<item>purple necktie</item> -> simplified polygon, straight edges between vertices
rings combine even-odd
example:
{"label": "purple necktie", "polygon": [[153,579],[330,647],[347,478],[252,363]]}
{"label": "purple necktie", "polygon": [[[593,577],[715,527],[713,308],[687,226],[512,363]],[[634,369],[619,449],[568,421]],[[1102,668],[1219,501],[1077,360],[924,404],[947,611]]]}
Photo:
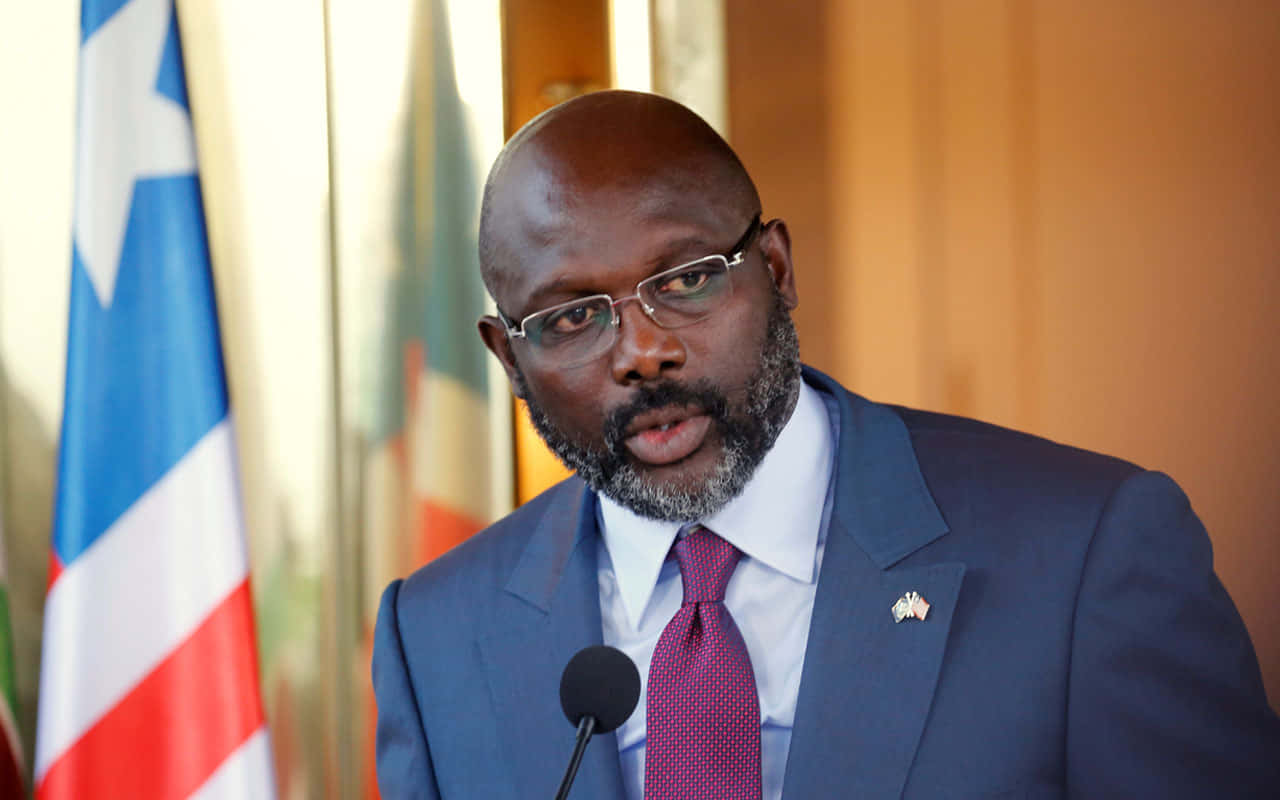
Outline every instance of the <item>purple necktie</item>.
{"label": "purple necktie", "polygon": [[683,579],[683,603],[658,640],[650,666],[646,710],[645,800],[760,800],[762,791],[759,701],[751,662],[741,635],[723,602],[726,586],[742,552],[706,528],[699,526],[673,546]]}

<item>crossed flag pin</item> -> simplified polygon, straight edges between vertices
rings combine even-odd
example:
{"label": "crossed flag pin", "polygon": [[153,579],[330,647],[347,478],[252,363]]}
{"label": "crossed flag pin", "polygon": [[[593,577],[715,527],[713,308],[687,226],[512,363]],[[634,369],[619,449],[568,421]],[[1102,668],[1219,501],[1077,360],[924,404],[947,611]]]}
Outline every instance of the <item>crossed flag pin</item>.
{"label": "crossed flag pin", "polygon": [[895,623],[900,623],[905,620],[912,618],[924,621],[930,609],[930,604],[917,592],[911,591],[899,598],[893,605],[891,609]]}

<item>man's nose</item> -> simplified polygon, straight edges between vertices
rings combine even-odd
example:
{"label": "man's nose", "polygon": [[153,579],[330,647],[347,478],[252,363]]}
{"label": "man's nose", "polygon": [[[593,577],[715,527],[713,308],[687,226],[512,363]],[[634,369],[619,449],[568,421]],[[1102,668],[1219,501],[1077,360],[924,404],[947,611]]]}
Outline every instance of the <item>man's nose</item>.
{"label": "man's nose", "polygon": [[618,337],[612,352],[612,367],[614,380],[621,384],[630,384],[648,382],[662,377],[665,372],[681,368],[685,362],[687,353],[684,343],[675,331],[662,328],[646,315],[639,302],[629,302],[618,305],[619,323]]}

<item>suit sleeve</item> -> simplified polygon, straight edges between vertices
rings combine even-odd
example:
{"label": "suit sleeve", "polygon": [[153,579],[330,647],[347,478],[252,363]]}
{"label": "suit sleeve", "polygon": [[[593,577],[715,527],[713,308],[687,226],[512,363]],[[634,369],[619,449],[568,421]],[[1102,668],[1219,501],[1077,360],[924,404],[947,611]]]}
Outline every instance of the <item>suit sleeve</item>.
{"label": "suit sleeve", "polygon": [[397,609],[397,603],[401,581],[397,580],[386,589],[382,597],[376,623],[372,663],[372,680],[377,704],[376,757],[377,778],[381,797],[390,800],[405,798],[421,798],[425,800],[438,800],[439,794],[416,695],[410,677],[402,645]]}
{"label": "suit sleeve", "polygon": [[1067,778],[1070,797],[1273,798],[1280,789],[1280,722],[1267,702],[1254,650],[1239,614],[1213,570],[1209,537],[1181,490],[1166,475],[1150,472],[1133,474],[1115,490],[1099,520],[1084,566],[1076,607],[1068,705]]}

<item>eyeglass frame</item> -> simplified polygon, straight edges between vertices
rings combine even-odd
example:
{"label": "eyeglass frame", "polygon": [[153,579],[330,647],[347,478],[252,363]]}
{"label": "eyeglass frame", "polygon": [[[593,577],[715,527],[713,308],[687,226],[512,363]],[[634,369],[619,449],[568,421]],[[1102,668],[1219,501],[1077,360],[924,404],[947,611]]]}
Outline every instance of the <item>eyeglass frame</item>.
{"label": "eyeglass frame", "polygon": [[756,237],[768,225],[761,223],[761,213],[756,212],[743,235],[726,252],[709,254],[674,266],[649,276],[638,282],[632,294],[616,299],[607,293],[588,295],[544,308],[527,315],[517,322],[500,309],[496,309],[508,339],[520,338],[530,341],[523,327],[531,318],[572,306],[597,298],[605,298],[610,302],[611,319],[610,326],[616,330],[621,326],[621,315],[618,311],[618,305],[634,299],[653,323],[662,329],[675,329],[707,318],[699,317],[681,325],[673,326],[664,325],[654,317],[655,310],[639,295],[641,285],[662,277],[676,275],[698,263],[710,258],[724,258],[726,266],[726,275],[730,275],[733,269],[745,262],[750,247]]}

